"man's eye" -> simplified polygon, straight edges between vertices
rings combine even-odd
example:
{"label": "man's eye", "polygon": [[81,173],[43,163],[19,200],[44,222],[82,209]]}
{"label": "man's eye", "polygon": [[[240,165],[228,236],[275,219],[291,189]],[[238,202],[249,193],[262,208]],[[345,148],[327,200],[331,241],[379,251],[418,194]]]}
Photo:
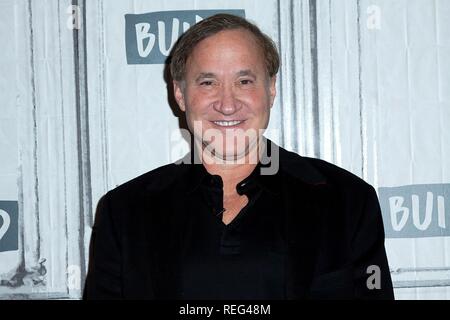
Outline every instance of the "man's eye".
{"label": "man's eye", "polygon": [[213,82],[211,81],[204,81],[199,84],[202,86],[209,86],[213,84]]}
{"label": "man's eye", "polygon": [[253,81],[249,79],[242,79],[244,80],[240,80],[240,83],[243,85],[247,85],[253,83]]}

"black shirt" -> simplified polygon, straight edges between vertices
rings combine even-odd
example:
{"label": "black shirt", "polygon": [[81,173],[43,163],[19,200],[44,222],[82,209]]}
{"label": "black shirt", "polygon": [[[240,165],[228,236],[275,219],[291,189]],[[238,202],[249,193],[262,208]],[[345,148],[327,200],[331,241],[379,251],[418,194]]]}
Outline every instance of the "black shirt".
{"label": "black shirt", "polygon": [[181,296],[185,299],[284,299],[285,284],[284,269],[285,236],[283,231],[279,197],[273,190],[277,187],[274,177],[265,180],[260,174],[260,162],[248,177],[237,184],[236,189],[239,195],[245,194],[249,200],[247,204],[227,226],[222,220],[223,206],[223,183],[220,175],[210,175],[202,164],[192,165],[192,189],[190,193],[192,207],[186,208],[186,213],[193,216],[185,236],[181,267]]}

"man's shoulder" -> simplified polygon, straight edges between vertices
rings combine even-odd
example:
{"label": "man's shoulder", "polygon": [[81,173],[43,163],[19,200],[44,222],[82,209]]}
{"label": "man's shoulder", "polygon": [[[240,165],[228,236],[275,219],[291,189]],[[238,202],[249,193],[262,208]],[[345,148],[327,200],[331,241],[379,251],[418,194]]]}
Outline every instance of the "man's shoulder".
{"label": "man's shoulder", "polygon": [[182,164],[171,163],[156,168],[119,185],[110,191],[108,193],[112,196],[138,195],[145,191],[145,194],[162,192],[175,184],[179,178],[186,170],[186,165]]}
{"label": "man's shoulder", "polygon": [[371,187],[367,182],[355,174],[337,165],[322,159],[310,157],[302,156],[294,152],[281,148],[280,153],[280,162],[283,169],[285,171],[289,174],[309,184],[316,185],[331,185],[338,188],[344,188],[345,190],[366,189]]}

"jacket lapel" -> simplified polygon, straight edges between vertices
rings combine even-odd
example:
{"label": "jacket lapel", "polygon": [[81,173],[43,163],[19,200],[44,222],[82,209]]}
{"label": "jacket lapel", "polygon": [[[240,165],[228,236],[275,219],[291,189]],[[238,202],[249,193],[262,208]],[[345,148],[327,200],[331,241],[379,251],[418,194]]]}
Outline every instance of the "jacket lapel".
{"label": "jacket lapel", "polygon": [[187,223],[188,214],[186,214],[185,198],[184,195],[180,198],[182,192],[178,186],[157,193],[152,193],[152,197],[147,197],[146,201],[147,205],[146,212],[151,216],[150,229],[148,233],[148,241],[151,245],[151,255],[150,260],[151,274],[155,296],[159,299],[179,299],[180,267],[181,247],[184,229]]}
{"label": "jacket lapel", "polygon": [[[320,243],[321,225],[320,221],[324,214],[323,198],[321,196],[322,192],[321,187],[317,188],[301,184],[290,190],[283,190],[283,202],[285,218],[285,228],[287,237],[286,276],[286,299],[302,299],[307,297],[308,292],[312,277],[313,277]],[[284,188],[290,185],[283,184]]]}
{"label": "jacket lapel", "polygon": [[285,217],[285,227],[287,246],[285,270],[286,278],[286,296],[287,300],[308,298],[309,288],[316,269],[316,265],[319,255],[325,217],[330,209],[330,186],[324,176],[304,158],[280,148],[280,167],[282,172],[281,195],[283,210]]}

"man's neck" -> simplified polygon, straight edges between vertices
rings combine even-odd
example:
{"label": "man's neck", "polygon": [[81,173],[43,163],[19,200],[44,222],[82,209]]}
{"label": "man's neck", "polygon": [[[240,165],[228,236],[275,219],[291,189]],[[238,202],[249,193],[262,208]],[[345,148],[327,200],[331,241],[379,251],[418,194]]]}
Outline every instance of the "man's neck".
{"label": "man's neck", "polygon": [[262,152],[265,147],[264,142],[260,142],[260,144],[255,146],[247,153],[242,161],[235,163],[223,163],[220,161],[211,161],[212,159],[205,160],[206,155],[204,151],[202,157],[202,162],[206,170],[211,174],[221,176],[223,183],[223,187],[224,197],[237,196],[236,185],[247,177],[252,173],[261,157]]}
{"label": "man's neck", "polygon": [[206,169],[210,174],[217,175],[221,176],[223,183],[223,191],[225,197],[234,195],[237,193],[236,189],[236,185],[250,175],[256,166],[256,164],[246,163],[245,164],[225,165],[227,164],[220,165],[222,164],[217,165],[205,164],[204,165]]}

